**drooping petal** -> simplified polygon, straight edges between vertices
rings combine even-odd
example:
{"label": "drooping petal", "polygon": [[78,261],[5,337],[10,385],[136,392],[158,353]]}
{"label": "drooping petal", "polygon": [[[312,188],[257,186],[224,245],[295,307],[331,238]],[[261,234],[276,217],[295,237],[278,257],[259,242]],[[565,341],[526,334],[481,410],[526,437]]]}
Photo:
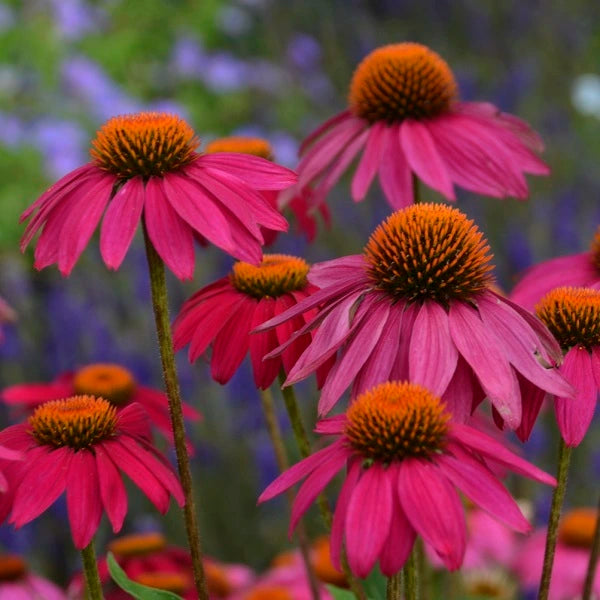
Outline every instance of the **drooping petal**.
{"label": "drooping petal", "polygon": [[516,376],[507,359],[499,349],[500,343],[494,333],[489,331],[478,316],[477,312],[469,306],[459,301],[452,303],[449,315],[450,334],[458,350],[475,372],[481,385],[493,404],[509,427],[513,429],[519,425],[521,420],[521,404],[520,393]]}
{"label": "drooping petal", "polygon": [[32,408],[45,401],[63,398],[70,396],[73,392],[73,388],[70,383],[54,382],[45,384],[35,383],[13,385],[3,389],[1,393],[2,399],[7,404],[16,406],[21,405],[27,408]]}
{"label": "drooping petal", "polygon": [[355,119],[354,115],[352,114],[350,110],[345,110],[335,115],[323,123],[309,134],[303,141],[299,149],[300,156],[302,156],[311,145],[328,130],[336,126],[340,123],[347,120]]}
{"label": "drooping petal", "polygon": [[456,368],[458,357],[458,352],[450,334],[448,322],[448,313],[436,302],[424,301],[414,322],[412,335],[410,340],[409,361],[409,369],[410,381],[423,385],[438,396],[442,395],[446,389]]}
{"label": "drooping petal", "polygon": [[342,414],[320,419],[317,423],[314,429],[314,432],[326,435],[334,435],[342,433],[346,422],[346,418],[345,414]]}
{"label": "drooping petal", "polygon": [[67,506],[70,525],[74,543],[77,549],[83,549],[88,545],[98,529],[102,515],[102,503],[95,459],[91,451],[86,449],[74,453],[71,459],[67,485]]}
{"label": "drooping petal", "polygon": [[401,505],[411,525],[434,549],[449,570],[455,570],[461,566],[466,547],[466,528],[462,504],[456,491],[449,481],[435,464],[424,460],[411,458],[403,460],[400,465],[398,492]]}
{"label": "drooping petal", "polygon": [[470,417],[473,410],[474,375],[470,367],[462,357],[459,357],[455,371],[442,397],[447,409],[453,415],[453,421],[461,423],[466,423]]}
{"label": "drooping petal", "polygon": [[449,436],[454,438],[485,458],[487,462],[494,462],[504,466],[513,471],[529,478],[552,486],[556,486],[556,479],[530,463],[506,449],[504,445],[485,434],[465,425],[453,423],[449,432]]}
{"label": "drooping petal", "polygon": [[561,369],[562,373],[575,389],[576,394],[574,398],[556,396],[555,403],[555,412],[559,429],[566,445],[570,447],[577,447],[584,438],[592,420],[597,403],[598,389],[594,375],[591,354],[586,348],[574,347],[567,352]]}
{"label": "drooping petal", "polygon": [[[249,340],[250,355],[252,364],[254,380],[256,387],[264,390],[271,386],[277,375],[280,369],[281,363],[281,359],[278,358],[263,360],[264,356],[270,351],[279,345],[276,333],[276,330],[269,330],[265,332],[250,335]],[[250,330],[252,330],[273,316],[276,304],[276,300],[272,298],[261,298],[257,305],[250,326]]]}
{"label": "drooping petal", "polygon": [[100,491],[100,496],[114,533],[116,533],[121,530],[127,511],[127,507],[128,501],[125,486],[118,469],[104,449],[102,444],[98,444],[95,448],[97,473]]}
{"label": "drooping petal", "polygon": [[392,485],[389,475],[378,462],[374,462],[372,466],[364,471],[361,477],[355,486],[348,505],[345,526],[346,548],[350,567],[353,573],[360,577],[366,577],[375,563],[388,536],[392,519],[393,500],[392,495]]}
{"label": "drooping petal", "polygon": [[381,159],[384,152],[384,145],[385,139],[384,134],[386,126],[380,122],[376,122],[370,128],[366,145],[352,181],[351,188],[351,194],[354,201],[357,202],[363,200],[379,168]]}
{"label": "drooping petal", "polygon": [[412,174],[410,166],[400,140],[400,127],[392,126],[385,129],[384,136],[385,151],[381,159],[379,167],[379,178],[382,189],[390,206],[395,209],[401,209],[413,203],[414,195]]}
{"label": "drooping petal", "polygon": [[134,177],[126,182],[119,190],[111,200],[104,216],[101,229],[100,240],[100,249],[103,260],[108,267],[115,270],[119,268],[132,241],[141,216],[145,200],[145,186],[141,177]]}
{"label": "drooping petal", "polygon": [[519,439],[523,442],[528,440],[544,400],[547,394],[544,390],[538,387],[520,375],[518,375],[519,386],[521,390],[522,406],[522,419],[520,425],[515,429],[515,433]]}
{"label": "drooping petal", "polygon": [[367,281],[367,263],[363,254],[357,254],[317,263],[311,267],[308,278],[311,283],[320,288],[325,288],[341,284],[347,284],[352,280],[357,283]]}
{"label": "drooping petal", "polygon": [[144,220],[150,240],[156,251],[168,267],[179,279],[184,280],[192,279],[194,268],[194,251],[192,229],[178,215],[167,200],[161,179],[156,177],[150,177],[146,184],[146,199],[144,213]]}

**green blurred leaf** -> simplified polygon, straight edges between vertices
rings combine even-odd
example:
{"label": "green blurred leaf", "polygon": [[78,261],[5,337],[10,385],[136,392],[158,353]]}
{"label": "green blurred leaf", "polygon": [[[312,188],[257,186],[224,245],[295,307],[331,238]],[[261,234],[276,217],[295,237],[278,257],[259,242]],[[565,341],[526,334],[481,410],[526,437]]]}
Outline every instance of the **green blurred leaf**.
{"label": "green blurred leaf", "polygon": [[377,565],[363,582],[363,587],[367,596],[371,600],[385,600],[386,596],[387,583],[387,579],[381,572]]}
{"label": "green blurred leaf", "polygon": [[108,552],[107,561],[109,571],[112,578],[118,586],[138,600],[182,600],[181,597],[171,592],[160,590],[139,584],[129,579],[123,570],[117,563],[112,553]]}
{"label": "green blurred leaf", "polygon": [[350,590],[341,588],[331,585],[326,585],[327,588],[332,595],[335,600],[355,600],[355,596]]}

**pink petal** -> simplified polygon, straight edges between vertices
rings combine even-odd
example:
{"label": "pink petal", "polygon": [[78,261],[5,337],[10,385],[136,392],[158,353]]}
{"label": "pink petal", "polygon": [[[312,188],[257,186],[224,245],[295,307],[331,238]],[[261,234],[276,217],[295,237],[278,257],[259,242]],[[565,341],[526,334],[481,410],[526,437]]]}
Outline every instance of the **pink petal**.
{"label": "pink petal", "polygon": [[356,119],[349,109],[337,114],[326,121],[321,125],[310,133],[303,141],[298,152],[301,156],[305,153],[308,147],[313,144],[313,142],[327,131],[342,122],[347,120]]}
{"label": "pink petal", "polygon": [[452,415],[454,422],[465,423],[469,420],[473,407],[473,382],[474,376],[472,370],[463,358],[459,356],[455,372],[442,397],[447,409]]}
{"label": "pink petal", "polygon": [[150,240],[156,251],[171,271],[181,280],[192,279],[194,268],[194,251],[192,229],[177,214],[167,199],[161,178],[151,177],[146,184],[146,200],[144,214],[144,220]]}
{"label": "pink petal", "polygon": [[408,520],[402,508],[398,495],[398,487],[399,465],[395,464],[391,464],[388,468],[388,477],[393,484],[392,494],[393,498],[392,515],[388,536],[380,554],[380,567],[383,574],[389,577],[399,572],[404,565],[412,550],[416,536],[416,532]]}
{"label": "pink petal", "polygon": [[446,389],[456,368],[458,357],[458,352],[450,334],[448,322],[448,314],[437,302],[425,301],[421,307],[414,323],[412,335],[410,340],[409,363],[409,375],[412,382],[421,384],[440,397]]}
{"label": "pink petal", "polygon": [[520,533],[529,533],[532,528],[509,493],[490,470],[480,461],[456,445],[453,445],[447,449],[455,456],[444,454],[436,457],[436,462],[445,476],[457,487],[476,505],[482,508],[495,518]]}
{"label": "pink petal", "polygon": [[528,380],[519,375],[518,376],[519,385],[521,390],[522,404],[522,419],[519,427],[515,429],[515,433],[522,443],[528,440],[546,395],[545,391],[533,384]]}
{"label": "pink petal", "polygon": [[484,390],[493,404],[510,428],[516,428],[521,420],[521,404],[520,393],[516,376],[506,358],[499,349],[501,344],[495,335],[482,323],[476,311],[464,303],[458,301],[452,303],[449,315],[450,332],[459,352],[474,370]]}
{"label": "pink petal", "polygon": [[595,347],[592,351],[592,366],[596,383],[597,388],[600,389],[600,347]]}
{"label": "pink petal", "polygon": [[150,441],[152,438],[150,426],[150,421],[147,412],[138,402],[132,401],[133,402],[120,410],[118,414],[118,430],[132,436]]}
{"label": "pink petal", "polygon": [[74,452],[71,460],[67,486],[67,506],[70,526],[75,547],[81,550],[87,546],[98,529],[102,515],[102,504],[95,460],[91,451],[86,449]]}
{"label": "pink petal", "polygon": [[2,400],[6,403],[12,405],[24,404],[26,408],[32,408],[45,401],[63,398],[70,396],[73,392],[73,386],[69,384],[51,382],[47,384],[41,384],[35,383],[10,386],[2,390]]}
{"label": "pink petal", "polygon": [[400,140],[400,129],[397,125],[386,128],[382,143],[386,145],[379,166],[379,176],[382,189],[390,206],[395,209],[401,209],[412,204],[414,199],[413,178],[407,157]]}
{"label": "pink petal", "polygon": [[367,271],[368,265],[363,255],[356,255],[344,256],[340,258],[314,264],[311,268],[308,277],[310,282],[320,288],[324,288],[334,286],[338,284],[345,285],[353,281],[357,283],[367,280]]}
{"label": "pink petal", "polygon": [[348,505],[353,494],[360,475],[362,470],[361,460],[350,460],[347,474],[338,496],[335,511],[331,528],[330,543],[330,548],[331,560],[335,568],[341,571],[341,556]]}
{"label": "pink petal", "polygon": [[144,183],[141,177],[134,177],[124,184],[110,202],[103,219],[100,238],[100,248],[103,260],[108,267],[115,270],[119,268],[132,241],[143,210],[145,199],[145,192]]}
{"label": "pink petal", "polygon": [[570,447],[577,447],[584,438],[592,420],[597,403],[598,389],[594,375],[591,355],[588,350],[580,347],[573,347],[567,353],[560,371],[576,390],[575,398],[555,397],[555,412],[559,429],[566,445]]}
{"label": "pink petal", "polygon": [[19,528],[37,517],[50,507],[65,490],[70,463],[73,453],[72,449],[64,447],[51,450],[47,447],[36,447],[27,453],[27,465],[23,474],[23,478],[15,494],[10,522]]}
{"label": "pink petal", "polygon": [[63,276],[69,275],[92,235],[109,200],[114,181],[112,176],[106,175],[92,188],[75,203],[71,206],[70,211],[64,220],[60,234],[58,254],[58,267]]}
{"label": "pink petal", "polygon": [[113,532],[116,533],[121,530],[127,511],[127,505],[128,503],[126,490],[120,474],[117,468],[101,444],[95,447],[97,473],[100,491],[100,497],[112,527]]}
{"label": "pink petal", "polygon": [[345,414],[341,414],[320,419],[316,424],[314,431],[317,433],[325,435],[334,435],[342,433],[346,422],[346,418]]}
{"label": "pink petal", "polygon": [[408,303],[403,305],[400,301],[395,304],[395,309],[402,312],[402,317],[400,327],[400,332],[398,338],[399,342],[397,347],[397,351],[390,374],[390,380],[404,381],[409,379],[409,341],[413,332],[414,324],[419,308],[418,304],[412,303]]}
{"label": "pink petal", "polygon": [[291,467],[274,480],[262,493],[258,499],[258,504],[266,501],[282,493],[305,477],[318,467],[323,462],[342,453],[347,457],[348,451],[344,445],[344,440],[340,438],[330,445],[318,451],[297,463]]}
{"label": "pink petal", "polygon": [[[343,393],[349,386],[374,349],[380,341],[380,337],[386,324],[391,305],[382,303],[373,307],[344,347],[340,358],[331,370],[323,387],[319,401],[319,415],[325,415],[332,409]],[[396,347],[392,344],[391,348]]]}
{"label": "pink petal", "polygon": [[476,452],[485,457],[488,462],[494,462],[504,466],[515,472],[545,484],[556,486],[556,479],[525,460],[517,456],[505,448],[503,444],[484,434],[468,426],[453,422],[449,435]]}
{"label": "pink petal", "polygon": [[590,251],[578,254],[560,257],[542,262],[528,269],[513,290],[510,297],[515,302],[529,310],[533,310],[538,301],[548,292],[557,287],[565,286],[584,287],[589,285],[593,282],[600,280],[600,276],[592,260]]}
{"label": "pink petal", "polygon": [[[269,330],[262,333],[250,335],[250,355],[253,369],[254,381],[257,388],[264,390],[271,386],[277,375],[281,366],[281,359],[277,358],[275,359],[263,360],[264,356],[279,345],[276,333],[276,330]],[[262,298],[257,305],[250,326],[251,331],[274,315],[276,300],[272,298]]]}
{"label": "pink petal", "polygon": [[447,169],[431,135],[427,127],[419,121],[411,119],[406,119],[401,124],[400,133],[401,143],[408,162],[411,168],[423,182],[441,193],[450,200],[455,200],[454,190]]}
{"label": "pink petal", "polygon": [[398,492],[401,505],[411,525],[434,549],[449,570],[458,569],[462,563],[466,546],[466,529],[463,509],[459,496],[449,481],[435,464],[419,459],[405,459],[400,464]]}
{"label": "pink petal", "polygon": [[354,201],[357,202],[363,200],[379,168],[380,163],[384,150],[385,135],[386,126],[380,122],[375,122],[369,129],[368,140],[352,181],[351,188],[351,194]]}
{"label": "pink petal", "polygon": [[366,577],[375,563],[388,536],[392,519],[393,500],[392,495],[392,481],[396,481],[378,462],[374,462],[370,467],[363,472],[352,493],[348,506],[345,525],[346,545],[349,565],[353,573],[360,577]]}
{"label": "pink petal", "polygon": [[345,464],[348,458],[349,452],[345,447],[338,447],[327,456],[319,465],[315,467],[299,489],[294,501],[292,507],[289,529],[289,536],[291,537],[293,531],[296,527],[300,519],[317,497],[331,480],[342,468]]}

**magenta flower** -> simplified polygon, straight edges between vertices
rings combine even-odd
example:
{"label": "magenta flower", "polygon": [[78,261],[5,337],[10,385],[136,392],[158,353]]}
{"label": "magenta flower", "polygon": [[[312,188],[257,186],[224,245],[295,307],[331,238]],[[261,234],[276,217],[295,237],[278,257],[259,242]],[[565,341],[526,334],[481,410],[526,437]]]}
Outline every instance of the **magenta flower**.
{"label": "magenta flower", "polygon": [[[581,597],[584,585],[598,512],[591,508],[579,508],[567,513],[560,522],[548,600],[571,600]],[[539,530],[524,542],[514,561],[514,569],[518,576],[522,586],[529,591],[537,590],[541,575],[545,548],[546,530]],[[600,571],[597,570],[592,589],[592,597],[600,597]]]}
{"label": "magenta flower", "polygon": [[75,396],[67,399],[50,401],[39,406],[27,422],[9,427],[0,432],[0,444],[24,454],[25,461],[12,463],[4,470],[9,484],[8,492],[0,497],[0,520],[4,520],[10,512],[10,521],[17,529],[33,520],[45,511],[66,491],[68,515],[74,544],[79,550],[84,548],[91,542],[105,511],[115,533],[120,530],[127,512],[127,495],[120,471],[124,472],[146,495],[162,514],[167,512],[171,494],[180,506],[184,503],[183,493],[179,482],[171,467],[152,445],[146,414],[139,404],[132,404],[119,412],[106,400],[89,396]]}
{"label": "magenta flower", "polygon": [[351,571],[364,578],[378,560],[383,573],[389,577],[399,571],[410,554],[417,534],[430,544],[448,569],[457,569],[462,565],[466,544],[465,514],[456,487],[473,502],[516,531],[529,532],[530,526],[511,496],[490,470],[486,463],[499,463],[518,473],[550,485],[556,485],[554,478],[505,449],[500,443],[468,426],[450,422],[451,416],[440,399],[422,386],[410,383],[386,382],[362,394],[350,406],[347,413],[320,421],[315,429],[320,434],[337,436],[332,444],[301,461],[278,477],[259,497],[261,503],[283,492],[305,477],[305,481],[297,493],[292,510],[290,532],[330,480],[344,467],[348,469],[336,506],[331,533],[332,563],[340,569],[340,553],[344,541]]}
{"label": "magenta flower", "polygon": [[67,600],[67,594],[52,582],[29,571],[28,567],[24,560],[19,556],[15,555],[4,554],[0,556],[0,600]]}
{"label": "magenta flower", "polygon": [[[547,326],[559,343],[565,355],[564,360],[559,369],[565,379],[571,383],[575,391],[575,398],[558,395],[554,396],[554,405],[557,422],[562,437],[567,447],[577,447],[583,440],[593,418],[600,389],[600,291],[587,288],[560,287],[553,290],[544,296],[536,307],[537,315]],[[531,393],[527,398],[527,404],[521,426],[517,429],[517,433],[524,442],[529,436],[531,429],[543,402],[545,394],[538,390]]]}
{"label": "magenta flower", "polygon": [[[457,421],[464,422],[485,396],[489,397],[498,417],[514,429],[521,421],[521,387],[527,386],[566,396],[574,392],[553,366],[562,359],[560,348],[543,324],[529,313],[491,290],[491,255],[483,237],[474,224],[457,210],[446,205],[418,204],[394,213],[372,235],[362,255],[350,256],[314,265],[308,279],[322,289],[257,329],[263,331],[281,325],[314,308],[318,308],[317,316],[291,338],[316,329],[311,343],[288,374],[287,385],[306,377],[339,351],[339,355],[324,384],[319,404],[319,414],[327,414],[351,383],[353,397],[385,380],[409,380],[423,385],[444,399]],[[285,344],[266,356],[271,358],[286,348]]]}
{"label": "magenta flower", "polygon": [[[310,344],[311,333],[290,340],[293,330],[302,328],[311,320],[315,313],[314,309],[300,314],[291,322],[287,322],[267,332],[249,336],[252,329],[305,299],[317,288],[307,282],[308,265],[304,260],[292,256],[272,254],[266,255],[258,266],[243,262],[236,262],[230,274],[201,289],[185,302],[173,325],[175,351],[190,343],[188,355],[191,363],[212,348],[210,359],[212,377],[221,384],[227,383],[239,367],[248,351],[251,359],[255,385],[260,389],[268,389],[282,368],[286,374]],[[279,355],[269,360],[263,360],[264,356],[280,345],[289,342],[289,346]],[[320,370],[321,377],[325,375],[330,365],[326,363]]]}
{"label": "magenta flower", "polygon": [[413,175],[450,200],[455,200],[454,184],[487,196],[526,198],[529,190],[524,174],[547,175],[550,169],[534,154],[543,150],[543,145],[537,134],[524,122],[516,117],[501,112],[490,103],[469,103],[457,101],[457,87],[452,72],[442,58],[425,46],[414,43],[399,43],[378,48],[366,57],[356,69],[350,86],[349,108],[327,121],[306,138],[300,150],[302,159],[298,167],[299,187],[310,186],[315,190],[314,203],[319,204],[355,159],[362,152],[351,185],[352,199],[362,201],[377,173],[387,201],[395,210],[413,203]]}
{"label": "magenta flower", "polygon": [[194,267],[194,234],[198,234],[235,257],[253,263],[260,262],[263,239],[259,226],[280,231],[287,229],[287,222],[256,190],[278,190],[294,185],[296,178],[293,172],[261,158],[234,153],[198,154],[195,150],[199,142],[190,127],[177,116],[160,113],[141,113],[111,118],[98,132],[91,151],[92,161],[63,177],[22,214],[21,220],[30,219],[21,243],[23,251],[38,231],[42,231],[35,249],[35,267],[39,270],[57,262],[62,275],[68,276],[104,214],[100,235],[100,251],[107,266],[115,270],[119,267],[132,241],[140,218],[154,247],[165,263],[179,279],[192,279]]}
{"label": "magenta flower", "polygon": [[592,242],[590,250],[586,252],[551,259],[538,264],[528,269],[511,294],[511,299],[529,310],[533,310],[538,301],[547,293],[555,288],[563,286],[600,288],[600,227],[599,227]]}
{"label": "magenta flower", "polygon": [[[8,405],[30,410],[47,401],[61,399],[76,395],[89,395],[106,399],[119,409],[134,403],[142,405],[153,425],[169,440],[173,439],[167,396],[162,391],[140,385],[129,370],[120,365],[105,363],[95,363],[83,367],[73,372],[62,373],[49,383],[29,383],[10,386],[1,391],[1,398]],[[186,419],[197,421],[201,414],[191,406],[184,403],[183,409]]]}

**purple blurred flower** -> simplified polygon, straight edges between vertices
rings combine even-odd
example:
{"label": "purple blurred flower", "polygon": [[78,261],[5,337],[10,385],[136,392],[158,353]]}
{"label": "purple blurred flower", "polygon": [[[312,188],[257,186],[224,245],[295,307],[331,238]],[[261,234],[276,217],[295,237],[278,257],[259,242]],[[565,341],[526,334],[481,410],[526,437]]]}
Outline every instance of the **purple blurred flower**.
{"label": "purple blurred flower", "polygon": [[247,12],[240,7],[232,6],[225,6],[219,10],[217,17],[217,21],[222,31],[232,36],[240,35],[248,31],[251,25],[251,19]]}
{"label": "purple blurred flower", "polygon": [[141,109],[140,103],[128,97],[108,76],[98,64],[87,58],[80,56],[76,56],[66,60],[62,66],[62,75],[65,86],[72,94],[87,104],[97,118],[103,121],[115,115],[136,112]]}
{"label": "purple blurred flower", "polygon": [[0,143],[10,147],[16,146],[22,143],[24,136],[24,126],[18,117],[10,114],[0,112]]}
{"label": "purple blurred flower", "polygon": [[248,64],[227,52],[220,52],[210,56],[207,62],[205,71],[200,73],[200,77],[207,86],[214,91],[219,92],[224,92],[240,90],[247,86],[250,73]]}
{"label": "purple blurred flower", "polygon": [[11,28],[15,23],[15,17],[14,12],[11,7],[10,7],[4,3],[0,3],[0,31],[5,31]]}
{"label": "purple blurred flower", "polygon": [[43,154],[46,171],[51,178],[61,177],[66,173],[78,167],[88,159],[85,149],[88,141],[88,135],[78,124],[69,121],[53,120],[48,118],[41,120],[33,126],[32,138]]}
{"label": "purple blurred flower", "polygon": [[321,48],[316,39],[309,35],[300,33],[294,36],[288,44],[287,53],[288,60],[296,67],[302,70],[311,70],[317,67],[321,58]]}
{"label": "purple blurred flower", "polygon": [[90,6],[83,0],[51,0],[51,5],[57,29],[64,38],[72,40],[79,39],[85,34],[89,32],[98,30],[105,20],[105,14],[97,7]]}
{"label": "purple blurred flower", "polygon": [[172,62],[176,73],[185,78],[190,78],[195,79],[199,78],[202,71],[206,66],[207,62],[207,57],[200,43],[191,37],[186,36],[178,39],[175,44],[172,55]]}

